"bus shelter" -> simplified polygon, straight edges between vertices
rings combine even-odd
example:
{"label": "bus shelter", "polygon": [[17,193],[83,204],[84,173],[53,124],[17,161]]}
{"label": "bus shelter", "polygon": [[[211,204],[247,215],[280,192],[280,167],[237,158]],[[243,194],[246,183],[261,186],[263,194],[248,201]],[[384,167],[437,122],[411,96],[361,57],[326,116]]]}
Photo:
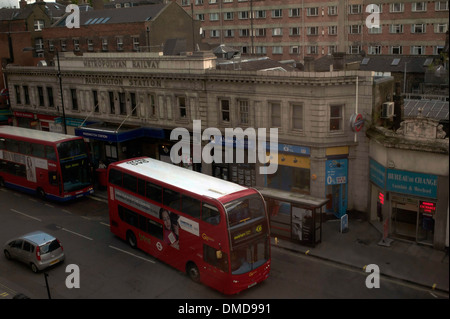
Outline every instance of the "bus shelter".
{"label": "bus shelter", "polygon": [[322,236],[322,226],[324,207],[330,199],[319,198],[308,195],[289,192],[275,189],[258,187],[258,188],[265,200],[270,220],[270,225],[271,235],[277,237],[286,238],[300,243],[312,247],[321,242]]}

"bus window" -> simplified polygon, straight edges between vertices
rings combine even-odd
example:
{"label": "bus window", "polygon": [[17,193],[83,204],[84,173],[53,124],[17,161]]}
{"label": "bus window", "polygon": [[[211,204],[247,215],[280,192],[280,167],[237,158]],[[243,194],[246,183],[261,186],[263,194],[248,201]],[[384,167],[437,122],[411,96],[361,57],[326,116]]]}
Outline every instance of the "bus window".
{"label": "bus window", "polygon": [[189,196],[182,195],[182,212],[196,218],[200,218],[201,202],[198,200]]}
{"label": "bus window", "polygon": [[124,173],[123,176],[123,187],[128,190],[135,193],[137,192],[137,178],[134,176]]}
{"label": "bus window", "polygon": [[56,155],[54,147],[50,146],[45,146],[46,156],[47,159],[52,161],[56,161]]}
{"label": "bus window", "polygon": [[181,197],[179,193],[175,191],[168,189],[164,188],[163,197],[163,204],[172,208],[180,211],[181,205]]}
{"label": "bus window", "polygon": [[138,186],[137,193],[140,195],[145,196],[145,182],[146,184],[145,180],[138,178],[137,181],[138,182]]}
{"label": "bus window", "polygon": [[26,155],[31,155],[31,147],[30,143],[25,142],[21,141],[19,141],[19,153]]}
{"label": "bus window", "polygon": [[204,203],[202,207],[202,220],[210,224],[214,225],[218,225],[220,222],[220,214],[217,208],[211,205]]}
{"label": "bus window", "polygon": [[163,239],[163,225],[157,222],[150,219],[148,219],[147,229],[147,233],[161,240]]}
{"label": "bus window", "polygon": [[122,186],[122,172],[121,172],[117,170],[111,169],[109,175],[109,181],[110,183],[118,186]]}
{"label": "bus window", "polygon": [[162,187],[161,187],[149,182],[147,182],[146,185],[146,197],[150,199],[159,203],[162,203]]}
{"label": "bus window", "polygon": [[48,178],[49,176],[49,182],[50,184],[55,186],[58,185],[57,172],[49,171]]}
{"label": "bus window", "polygon": [[233,201],[226,205],[229,223],[230,227],[247,221],[262,217],[264,216],[264,205],[260,197],[256,196],[250,196],[248,197]]}
{"label": "bus window", "polygon": [[45,149],[44,145],[40,144],[33,143],[32,145],[31,143],[31,152],[32,156],[43,158],[45,157]]}
{"label": "bus window", "polygon": [[0,149],[5,149],[5,145],[6,139],[1,137],[0,138]]}
{"label": "bus window", "polygon": [[211,265],[215,266],[216,267],[225,272],[228,272],[228,257],[226,253],[222,252],[221,253],[221,258],[218,258],[216,253],[217,251],[216,249],[205,244],[204,243],[203,248],[204,261]]}
{"label": "bus window", "polygon": [[19,142],[14,140],[8,139],[6,141],[6,149],[10,152],[15,152],[17,153],[19,149],[18,143]]}

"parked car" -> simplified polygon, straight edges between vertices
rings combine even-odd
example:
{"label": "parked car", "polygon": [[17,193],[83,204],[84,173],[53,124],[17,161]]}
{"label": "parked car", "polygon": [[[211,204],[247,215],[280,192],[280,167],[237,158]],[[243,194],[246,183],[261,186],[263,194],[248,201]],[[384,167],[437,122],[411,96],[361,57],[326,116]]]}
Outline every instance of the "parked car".
{"label": "parked car", "polygon": [[64,261],[65,257],[62,244],[58,239],[51,235],[42,231],[35,231],[8,241],[4,246],[4,254],[7,259],[15,259],[25,263],[30,266],[31,270],[36,273],[48,267]]}

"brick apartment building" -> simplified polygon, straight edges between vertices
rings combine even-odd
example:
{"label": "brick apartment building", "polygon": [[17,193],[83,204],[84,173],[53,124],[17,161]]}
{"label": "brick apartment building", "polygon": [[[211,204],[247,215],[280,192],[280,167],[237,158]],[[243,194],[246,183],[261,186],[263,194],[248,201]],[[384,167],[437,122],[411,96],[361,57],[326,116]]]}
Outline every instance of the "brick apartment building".
{"label": "brick apartment building", "polygon": [[[238,48],[244,54],[254,53],[268,56],[277,60],[293,59],[303,61],[306,56],[317,58],[337,51],[354,54],[364,52],[368,54],[429,55],[438,54],[445,42],[445,33],[448,29],[448,1],[418,1],[372,0],[368,1],[356,0],[334,1],[300,0],[172,0],[177,2],[188,12],[193,12],[195,18],[202,22],[203,35],[206,42],[212,45],[224,44]],[[370,3],[380,7],[380,28],[368,29],[365,22],[371,13],[366,11]]]}
{"label": "brick apartment building", "polygon": [[80,11],[80,28],[66,28],[66,16],[61,19],[51,27],[43,30],[42,37],[44,45],[44,56],[47,62],[51,64],[56,52],[75,52],[75,54],[102,52],[162,52],[167,41],[175,41],[182,42],[181,51],[193,51],[196,45],[201,42],[200,31],[200,23],[194,20],[176,3],[170,2],[145,5],[133,6],[107,9],[94,7],[94,10]]}

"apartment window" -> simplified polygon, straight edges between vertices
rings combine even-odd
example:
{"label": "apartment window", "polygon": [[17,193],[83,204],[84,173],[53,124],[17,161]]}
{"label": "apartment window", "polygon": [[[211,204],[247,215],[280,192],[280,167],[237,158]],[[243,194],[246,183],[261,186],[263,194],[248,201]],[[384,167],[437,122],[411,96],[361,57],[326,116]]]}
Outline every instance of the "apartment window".
{"label": "apartment window", "polygon": [[362,5],[358,4],[353,4],[355,5],[349,5],[349,9],[348,13],[351,14],[358,14],[362,13]]}
{"label": "apartment window", "polygon": [[54,104],[54,102],[53,89],[54,88],[50,87],[45,88],[47,89],[47,93],[48,101],[49,105],[47,106],[52,107],[56,106]]}
{"label": "apartment window", "polygon": [[149,111],[148,116],[151,117],[155,117],[156,115],[156,98],[154,94],[148,94],[148,106],[149,104],[148,113]]}
{"label": "apartment window", "polygon": [[372,27],[368,29],[368,33],[371,34],[382,34],[382,27],[381,25],[378,27]]}
{"label": "apartment window", "polygon": [[307,27],[307,35],[312,36],[314,36],[318,35],[319,31],[319,28],[316,26],[312,27]]}
{"label": "apartment window", "polygon": [[258,28],[254,30],[255,32],[255,36],[260,37],[264,37],[266,34],[266,29],[264,28]]}
{"label": "apartment window", "polygon": [[34,23],[34,31],[41,31],[44,27],[44,20],[35,20]]}
{"label": "apartment window", "polygon": [[255,53],[258,54],[265,54],[267,53],[267,49],[266,46],[256,46],[255,49]]}
{"label": "apartment window", "polygon": [[204,14],[202,13],[198,14],[196,14],[197,20],[201,21],[205,21]]}
{"label": "apartment window", "polygon": [[264,10],[256,10],[255,12],[254,10],[254,15],[255,19],[261,19],[266,18],[266,11]]}
{"label": "apartment window", "polygon": [[438,11],[448,11],[449,9],[449,1],[436,1],[435,4],[435,10]]}
{"label": "apartment window", "polygon": [[442,24],[436,24],[435,27],[435,33],[446,33],[448,29],[448,24],[444,23]]}
{"label": "apartment window", "polygon": [[36,52],[42,52],[44,49],[44,43],[42,38],[36,38],[35,41],[35,48]]}
{"label": "apartment window", "polygon": [[219,19],[219,13],[210,13],[209,16],[210,21],[218,21]]}
{"label": "apartment window", "polygon": [[423,46],[412,46],[411,49],[411,54],[414,55],[421,55],[425,54],[425,47]]}
{"label": "apartment window", "polygon": [[202,5],[204,2],[204,0],[195,0],[195,4],[198,5]]}
{"label": "apartment window", "polygon": [[218,0],[209,0],[209,2],[208,0],[209,4],[216,4]]}
{"label": "apartment window", "polygon": [[44,98],[44,94],[43,87],[39,86],[37,88],[38,92],[39,104],[39,106],[45,106]]}
{"label": "apartment window", "polygon": [[337,15],[338,10],[337,7],[338,6],[328,6],[328,15],[332,16]]}
{"label": "apartment window", "polygon": [[318,16],[319,14],[319,8],[317,7],[310,7],[312,8],[307,8],[307,16]]}
{"label": "apartment window", "polygon": [[415,2],[413,3],[412,4],[412,12],[425,12],[427,10],[427,6],[426,2]]}
{"label": "apartment window", "polygon": [[116,39],[117,47],[117,51],[123,51],[123,38],[121,37],[117,37]]}
{"label": "apartment window", "polygon": [[123,92],[119,92],[119,111],[121,115],[125,115],[127,114],[125,98],[125,93]]}
{"label": "apartment window", "polygon": [[271,14],[272,18],[281,18],[282,16],[282,9],[273,9]]}
{"label": "apartment window", "polygon": [[351,45],[350,47],[349,45],[348,53],[351,54],[359,54],[361,51],[361,46],[357,45]]}
{"label": "apartment window", "polygon": [[390,33],[403,33],[403,24],[391,24],[390,27]]}
{"label": "apartment window", "polygon": [[318,46],[314,45],[311,45],[307,46],[307,54],[318,54]]}
{"label": "apartment window", "polygon": [[342,120],[343,122],[343,116],[342,111],[343,113],[343,106],[341,105],[330,105],[330,126],[329,128],[331,132],[340,131],[343,129]]}
{"label": "apartment window", "polygon": [[224,15],[224,20],[233,20],[234,18],[234,12],[226,12],[222,15]]}
{"label": "apartment window", "polygon": [[361,29],[362,29],[361,25],[350,25],[349,28],[349,33],[352,34],[359,34],[361,33]]}
{"label": "apartment window", "polygon": [[220,36],[220,31],[218,30],[210,30],[210,36],[211,38],[215,38]]}
{"label": "apartment window", "polygon": [[54,51],[54,44],[53,40],[48,40],[48,43],[49,51],[52,52]]}
{"label": "apartment window", "polygon": [[108,51],[108,39],[106,38],[102,38],[102,51]]}
{"label": "apartment window", "polygon": [[419,34],[421,33],[425,33],[425,28],[426,30],[425,24],[413,24],[411,27],[411,33]]}
{"label": "apartment window", "polygon": [[376,46],[369,46],[368,49],[368,54],[373,55],[377,55],[382,53],[382,49],[380,45]]}
{"label": "apartment window", "polygon": [[234,30],[229,29],[224,31],[224,36],[227,37],[234,37]]}
{"label": "apartment window", "polygon": [[24,95],[25,99],[25,105],[29,105],[30,103],[29,91],[28,86],[23,86]]}
{"label": "apartment window", "polygon": [[131,92],[130,95],[131,110],[131,114],[132,116],[136,116],[137,115],[137,111],[136,94],[133,92]]}
{"label": "apartment window", "polygon": [[110,112],[110,114],[115,114],[115,103],[114,92],[110,91],[108,92],[109,96]]}
{"label": "apartment window", "polygon": [[289,10],[289,17],[299,17],[300,15],[301,9],[299,8],[292,8],[290,9]]}
{"label": "apartment window", "polygon": [[338,26],[336,25],[331,25],[333,26],[328,26],[328,35],[337,35],[338,30]]}
{"label": "apartment window", "polygon": [[190,0],[181,0],[181,4],[182,6],[186,6],[190,5]]}
{"label": "apartment window", "polygon": [[303,105],[299,104],[293,104],[292,107],[292,129],[295,130],[303,130]]}
{"label": "apartment window", "polygon": [[240,124],[245,124],[245,125],[249,124],[249,101],[247,100],[240,100],[238,101],[239,109],[239,118]]}
{"label": "apartment window", "polygon": [[239,36],[242,37],[248,37],[250,33],[249,30],[250,29],[240,29],[239,32]]}
{"label": "apartment window", "polygon": [[248,19],[249,17],[249,11],[239,11],[238,14],[238,18],[241,19]]}
{"label": "apartment window", "polygon": [[300,27],[292,27],[290,28],[289,29],[289,35],[292,36],[299,36],[300,34]]}
{"label": "apartment window", "polygon": [[402,46],[391,46],[390,49],[391,53],[390,51],[390,54],[394,54],[398,55],[402,54]]}
{"label": "apartment window", "polygon": [[329,46],[328,47],[328,54],[332,54],[336,52],[337,52],[337,45],[331,45]]}
{"label": "apartment window", "polygon": [[72,105],[72,110],[78,110],[78,103],[76,89],[70,89]]}
{"label": "apartment window", "polygon": [[66,51],[67,47],[67,45],[66,40],[61,40],[60,43],[61,47],[61,51],[64,52]]}
{"label": "apartment window", "polygon": [[397,13],[404,12],[404,4],[402,3],[394,3],[390,4],[390,12],[393,13]]}
{"label": "apartment window", "polygon": [[87,47],[88,51],[94,51],[94,44],[93,39],[88,39],[87,42]]}
{"label": "apartment window", "polygon": [[290,46],[289,51],[290,54],[299,54],[300,52],[300,47],[298,46]]}
{"label": "apartment window", "polygon": [[271,122],[271,127],[281,127],[281,104],[278,102],[272,102],[271,104],[270,102]]}
{"label": "apartment window", "polygon": [[80,49],[79,43],[79,39],[74,39],[73,42],[74,47],[74,51],[79,51]]}
{"label": "apartment window", "polygon": [[272,49],[272,53],[275,54],[282,54],[283,52],[282,46],[273,46]]}
{"label": "apartment window", "polygon": [[230,122],[230,101],[225,99],[221,99],[220,102],[221,120],[224,122]]}
{"label": "apartment window", "polygon": [[139,37],[132,37],[132,43],[134,52],[135,51],[139,51],[140,47]]}
{"label": "apartment window", "polygon": [[282,28],[278,27],[277,28],[273,28],[272,31],[272,36],[282,36]]}

